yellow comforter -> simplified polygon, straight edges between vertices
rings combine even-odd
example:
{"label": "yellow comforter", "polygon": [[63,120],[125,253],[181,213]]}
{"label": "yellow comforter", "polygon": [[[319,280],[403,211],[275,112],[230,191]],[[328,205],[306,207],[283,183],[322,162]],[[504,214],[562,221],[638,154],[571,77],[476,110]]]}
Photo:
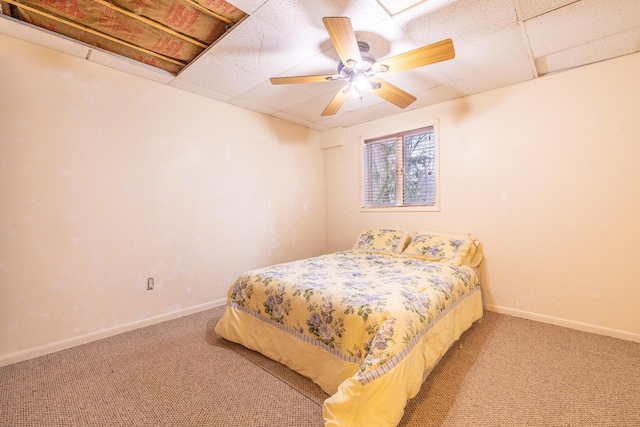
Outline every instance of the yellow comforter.
{"label": "yellow comforter", "polygon": [[325,426],[395,426],[401,420],[407,400],[416,395],[424,379],[455,340],[476,320],[483,315],[477,276],[471,268],[396,256],[355,251],[345,251],[318,257],[257,269],[241,275],[230,289],[225,314],[216,327],[216,332],[225,338],[260,352],[310,378],[330,395],[323,407]]}

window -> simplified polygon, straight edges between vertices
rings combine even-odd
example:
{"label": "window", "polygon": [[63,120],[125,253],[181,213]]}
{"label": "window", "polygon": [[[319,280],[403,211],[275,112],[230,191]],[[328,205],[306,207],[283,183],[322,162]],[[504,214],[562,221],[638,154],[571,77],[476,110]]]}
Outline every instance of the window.
{"label": "window", "polygon": [[436,140],[435,125],[363,140],[363,209],[392,208],[420,208],[417,210],[438,210]]}

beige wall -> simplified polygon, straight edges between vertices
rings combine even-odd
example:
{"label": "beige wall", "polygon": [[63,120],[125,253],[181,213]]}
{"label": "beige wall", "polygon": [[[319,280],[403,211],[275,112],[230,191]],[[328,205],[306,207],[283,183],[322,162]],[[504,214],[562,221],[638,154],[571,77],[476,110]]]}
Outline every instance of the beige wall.
{"label": "beige wall", "polygon": [[[485,243],[483,281],[485,304],[489,309],[640,341],[640,280],[632,269],[638,252],[640,205],[640,125],[636,100],[640,98],[640,54],[634,55],[354,127],[320,133],[223,104],[0,35],[0,364],[9,363],[222,303],[229,285],[240,272],[253,267],[349,248],[363,227],[388,227],[471,232]],[[416,213],[362,213],[359,208],[359,136],[435,119],[440,123],[441,211]],[[155,277],[156,290],[146,291],[146,277]]]}
{"label": "beige wall", "polygon": [[[640,115],[640,53],[555,75],[349,128],[323,133],[323,145],[326,149],[328,251],[350,248],[361,229],[367,227],[388,227],[416,231],[423,228],[455,232],[470,232],[484,242],[486,258],[483,268],[484,302],[489,309],[633,340],[640,341],[640,276],[635,269],[640,253]],[[359,136],[438,119],[440,133],[441,211],[414,213],[362,213],[359,208]]]}
{"label": "beige wall", "polygon": [[[326,250],[324,160],[318,132],[259,114],[253,113],[0,35],[0,364],[5,364],[225,302],[228,287],[242,270],[322,253]],[[146,291],[146,277],[154,277],[156,290]]]}

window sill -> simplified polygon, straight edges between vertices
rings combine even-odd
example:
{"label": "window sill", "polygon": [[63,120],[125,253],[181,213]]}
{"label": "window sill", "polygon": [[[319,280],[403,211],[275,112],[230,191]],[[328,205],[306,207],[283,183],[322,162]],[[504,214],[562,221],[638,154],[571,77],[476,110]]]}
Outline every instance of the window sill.
{"label": "window sill", "polygon": [[361,207],[361,212],[440,212],[440,205],[435,205],[433,206],[401,206],[385,207],[367,208]]}

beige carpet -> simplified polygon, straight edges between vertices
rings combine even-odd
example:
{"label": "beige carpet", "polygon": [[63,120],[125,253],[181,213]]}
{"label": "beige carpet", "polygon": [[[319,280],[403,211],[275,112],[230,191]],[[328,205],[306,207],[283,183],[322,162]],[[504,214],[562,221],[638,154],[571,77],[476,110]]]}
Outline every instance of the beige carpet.
{"label": "beige carpet", "polygon": [[[223,308],[211,310],[123,334],[28,361],[0,368],[0,426],[276,426],[281,427],[322,426],[321,404],[327,395],[311,382],[279,364],[237,345],[219,340],[213,329]],[[475,324],[447,354],[425,382],[419,395],[409,402],[401,426],[640,426],[640,344],[576,331],[503,315],[487,312],[483,321]]]}

